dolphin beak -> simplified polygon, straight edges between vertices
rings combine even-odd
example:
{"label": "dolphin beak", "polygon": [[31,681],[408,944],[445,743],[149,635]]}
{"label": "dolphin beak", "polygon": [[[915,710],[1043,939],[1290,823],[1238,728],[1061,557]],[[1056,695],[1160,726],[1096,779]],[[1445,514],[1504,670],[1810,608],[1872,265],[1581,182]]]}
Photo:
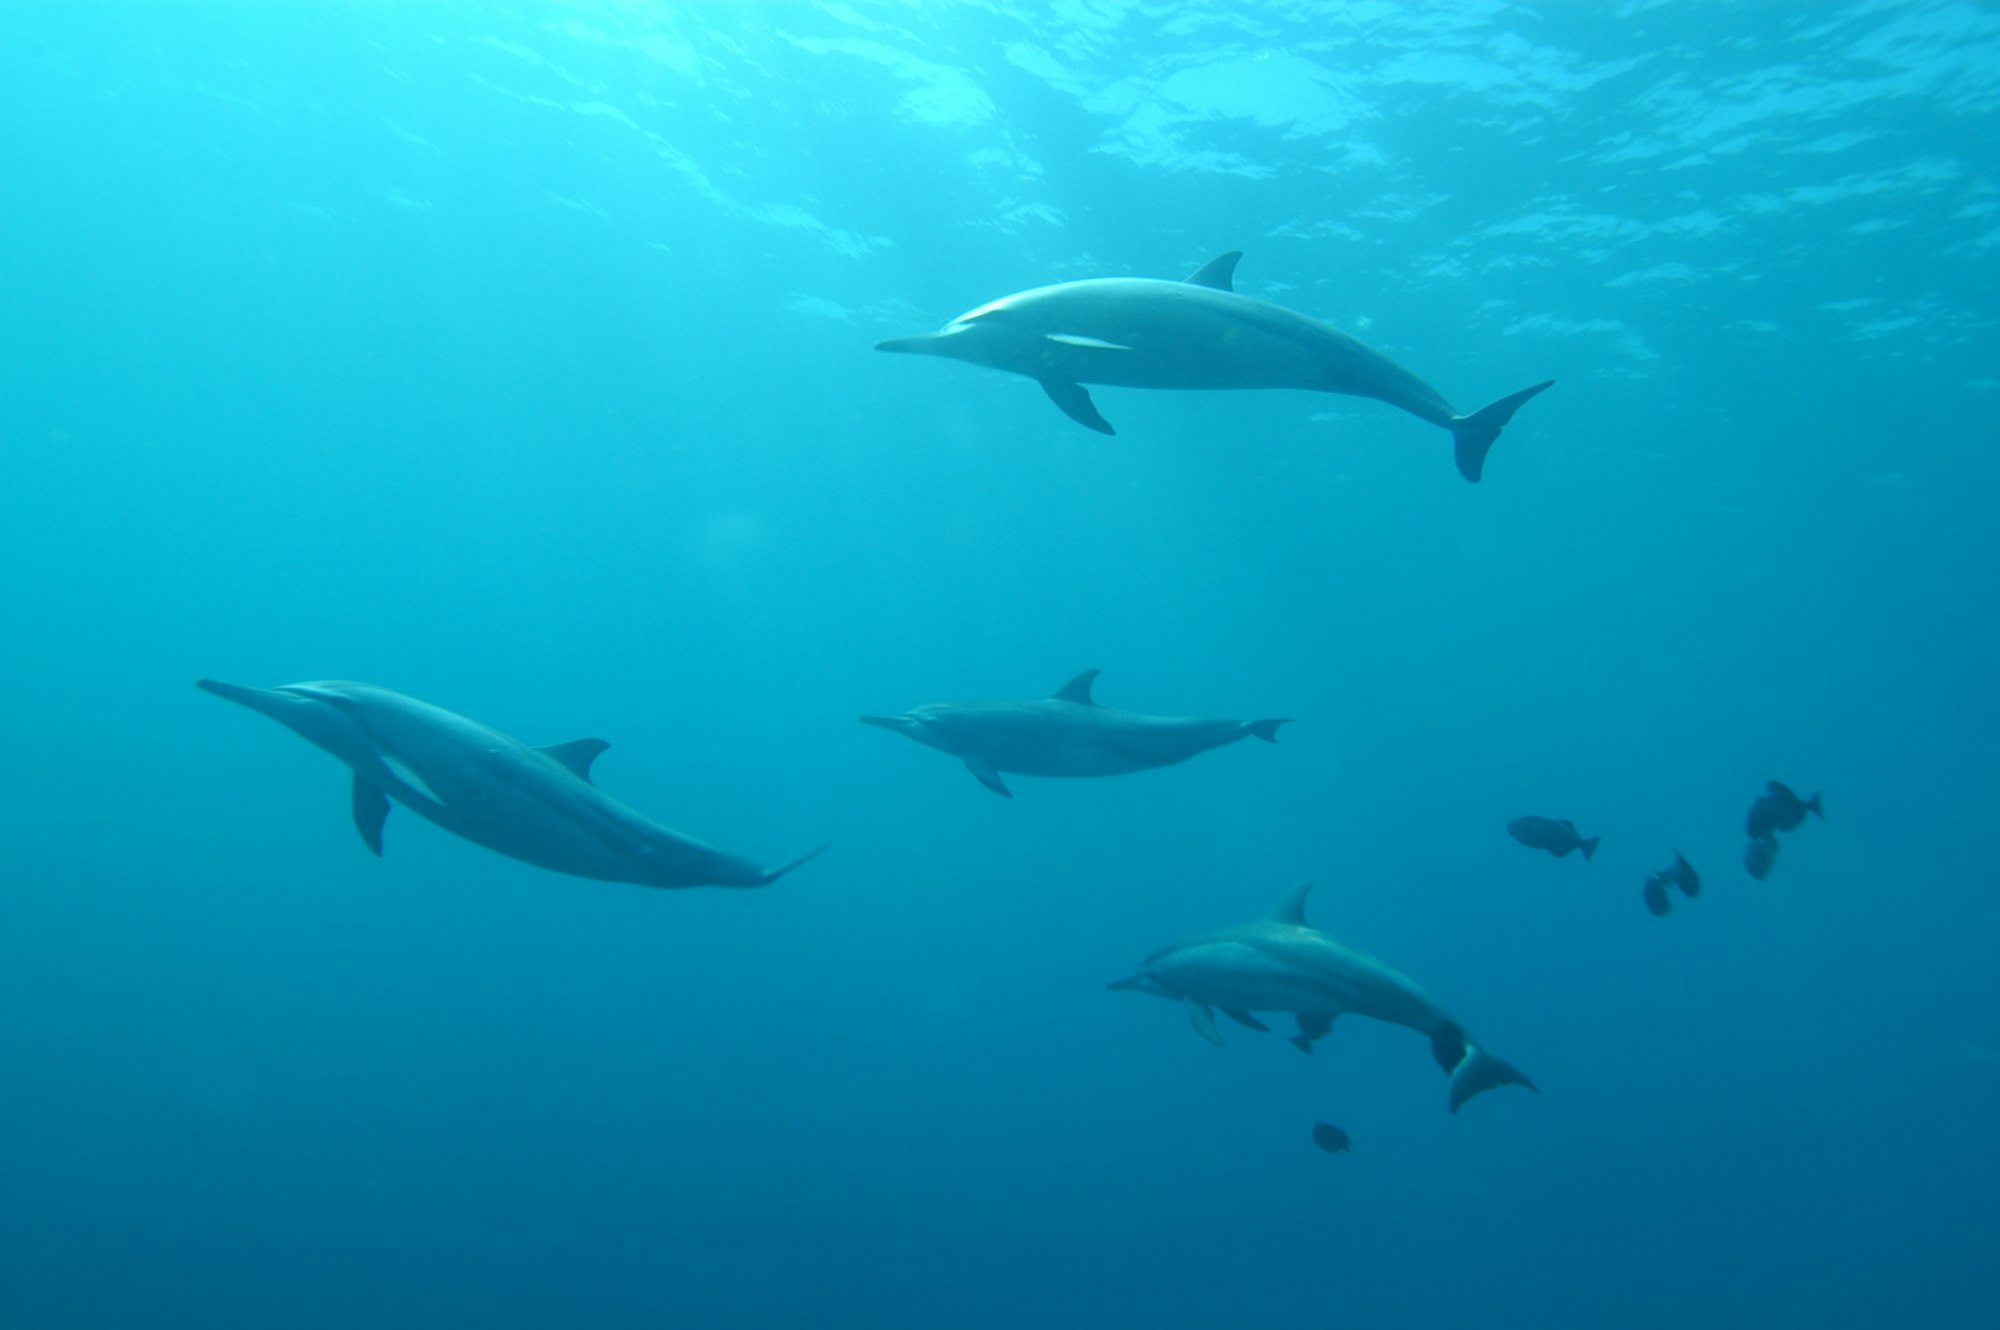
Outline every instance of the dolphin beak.
{"label": "dolphin beak", "polygon": [[1134,976],[1112,981],[1106,985],[1107,991],[1125,991],[1136,990],[1141,987],[1141,981],[1138,977]]}
{"label": "dolphin beak", "polygon": [[921,334],[921,335],[888,339],[875,344],[875,349],[879,351],[919,354],[938,354],[937,343],[941,340],[937,334]]}
{"label": "dolphin beak", "polygon": [[282,709],[296,703],[296,699],[279,692],[234,684],[212,679],[196,680],[196,686],[205,691],[268,715],[275,715]]}
{"label": "dolphin beak", "polygon": [[899,732],[912,728],[913,722],[902,716],[882,716],[864,715],[859,718],[862,723]]}

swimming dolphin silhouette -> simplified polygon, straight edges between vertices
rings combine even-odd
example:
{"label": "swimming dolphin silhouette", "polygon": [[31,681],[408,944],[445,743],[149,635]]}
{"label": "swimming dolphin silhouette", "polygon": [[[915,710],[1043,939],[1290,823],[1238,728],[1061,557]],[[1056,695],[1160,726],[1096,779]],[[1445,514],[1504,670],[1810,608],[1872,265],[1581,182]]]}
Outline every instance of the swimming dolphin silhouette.
{"label": "swimming dolphin silhouette", "polygon": [[352,813],[363,840],[379,857],[390,798],[445,829],[484,847],[537,866],[581,877],[664,888],[768,885],[821,852],[824,846],[772,871],[669,829],[602,793],[590,781],[590,764],[610,745],[594,737],[537,749],[449,711],[385,688],[340,680],[304,683],[267,690],[203,679],[196,686],[271,717],[348,765],[353,770]]}
{"label": "swimming dolphin silhouette", "polygon": [[1052,697],[1029,701],[931,704],[898,716],[862,716],[863,723],[891,730],[960,758],[973,776],[995,793],[1012,798],[1001,772],[1062,777],[1108,776],[1176,764],[1196,755],[1252,735],[1275,744],[1277,728],[1288,719],[1236,720],[1150,716],[1097,705],[1090,690],[1100,671],[1092,668],[1076,676]]}
{"label": "swimming dolphin silhouette", "polygon": [[1182,1001],[1197,1032],[1212,1043],[1221,1044],[1214,1017],[1216,1007],[1250,1029],[1268,1029],[1251,1014],[1259,1010],[1295,1013],[1301,1032],[1291,1041],[1308,1053],[1314,1040],[1327,1033],[1335,1016],[1352,1013],[1414,1029],[1430,1038],[1434,1059],[1451,1077],[1448,1101],[1452,1113],[1483,1090],[1513,1083],[1537,1090],[1525,1075],[1472,1042],[1457,1021],[1428,993],[1401,973],[1307,925],[1303,906],[1312,884],[1294,887],[1268,916],[1162,949],[1147,957],[1133,976],[1110,983],[1109,989],[1146,992]]}
{"label": "swimming dolphin silhouette", "polygon": [[1080,424],[1104,434],[1116,433],[1094,405],[1084,384],[1171,389],[1295,388],[1379,399],[1453,433],[1457,469],[1470,482],[1479,482],[1488,450],[1519,407],[1554,383],[1549,380],[1510,395],[1469,415],[1460,415],[1439,392],[1410,371],[1347,334],[1298,312],[1233,292],[1232,275],[1241,253],[1232,251],[1211,261],[1183,282],[1143,278],[1087,279],[1036,288],[999,298],[957,317],[938,332],[879,341],[877,350],[944,356],[1037,379],[1056,406]]}

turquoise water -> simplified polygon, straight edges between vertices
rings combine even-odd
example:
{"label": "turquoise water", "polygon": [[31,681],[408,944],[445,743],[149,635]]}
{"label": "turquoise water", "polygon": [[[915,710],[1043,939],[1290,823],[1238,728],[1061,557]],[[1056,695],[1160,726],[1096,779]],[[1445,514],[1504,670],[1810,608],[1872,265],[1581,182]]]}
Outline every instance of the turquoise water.
{"label": "turquoise water", "polygon": [[[1000,4],[15,4],[0,10],[0,625],[8,752],[0,824],[0,1321],[18,1326],[1987,1326],[1993,1314],[2000,1033],[1992,859],[2000,202],[2000,9],[1978,4],[1508,6]],[[1095,392],[1118,437],[1080,429],[1024,378],[871,350],[1011,291],[1085,276],[1177,276],[1239,248],[1238,290],[1327,319],[1414,368],[1465,410],[1549,377],[1467,486],[1442,432],[1378,402],[1305,393]],[[601,787],[667,824],[768,865],[832,839],[828,853],[766,890],[659,892],[550,875],[395,814],[379,862],[353,832],[344,770],[290,734],[190,687],[202,675],[264,685],[343,676],[398,688],[538,744],[602,735]],[[1219,1051],[1160,999],[1104,989],[1158,946],[1259,915],[1308,879],[1313,922],[1413,975],[1542,1089],[1485,1094],[1456,1115],[1419,1036],[1348,1017],[1312,1058],[1226,1022]],[[1043,696],[1089,667],[1102,702],[1155,713],[1296,717],[1275,749],[1252,741],[1158,772],[983,791],[957,763],[855,720],[941,700]],[[1761,884],[1742,871],[1743,812],[1771,777],[1827,799]],[[1522,813],[1569,818],[1604,842],[1591,864],[1526,851],[1503,828]],[[1707,889],[1656,920],[1639,890],[1679,847]],[[1349,1132],[1351,1155],[1314,1148],[1315,1121]]]}

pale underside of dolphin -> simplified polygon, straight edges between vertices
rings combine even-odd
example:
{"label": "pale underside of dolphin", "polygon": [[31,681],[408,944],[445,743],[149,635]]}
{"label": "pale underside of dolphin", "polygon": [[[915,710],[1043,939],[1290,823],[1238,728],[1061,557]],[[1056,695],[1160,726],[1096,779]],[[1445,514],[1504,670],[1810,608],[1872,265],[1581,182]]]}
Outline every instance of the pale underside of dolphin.
{"label": "pale underside of dolphin", "polygon": [[353,771],[351,807],[355,824],[371,852],[383,854],[383,827],[393,800],[448,831],[501,854],[550,870],[580,877],[663,888],[767,885],[819,853],[824,846],[772,871],[662,826],[598,790],[591,781],[591,762],[610,745],[594,737],[536,749],[455,713],[387,689],[348,681],[322,681],[265,690],[202,679],[196,686],[269,716],[342,761]]}
{"label": "pale underside of dolphin", "polygon": [[1101,706],[1092,697],[1092,686],[1100,671],[1093,669],[1079,674],[1051,697],[1036,700],[929,704],[899,716],[862,716],[864,723],[895,731],[961,759],[970,773],[994,793],[1012,797],[1000,773],[1056,777],[1110,776],[1176,764],[1198,754],[1252,736],[1275,743],[1277,729],[1288,719],[1236,720],[1152,716]]}
{"label": "pale underside of dolphin", "polygon": [[1109,984],[1110,989],[1141,991],[1181,1001],[1198,1033],[1214,1044],[1222,1044],[1213,1012],[1218,1009],[1249,1029],[1268,1030],[1252,1013],[1261,1011],[1294,1014],[1300,1032],[1290,1041],[1307,1053],[1341,1015],[1354,1014],[1414,1029],[1430,1039],[1434,1059],[1451,1077],[1448,1101],[1452,1113],[1480,1091],[1511,1083],[1537,1089],[1523,1073],[1480,1048],[1435,998],[1400,972],[1308,925],[1303,911],[1310,883],[1295,887],[1269,916],[1167,947],[1146,958],[1133,976]]}
{"label": "pale underside of dolphin", "polygon": [[1518,408],[1554,382],[1536,384],[1467,415],[1460,415],[1441,393],[1406,368],[1329,325],[1284,307],[1234,293],[1231,279],[1241,252],[1229,252],[1209,262],[1185,281],[1138,278],[1089,279],[1036,288],[1003,297],[958,316],[938,332],[879,341],[877,350],[942,356],[1024,375],[1039,381],[1055,405],[1080,424],[1104,434],[1116,433],[1091,400],[1085,384],[1167,389],[1303,389],[1372,398],[1400,408],[1453,434],[1456,466],[1468,482],[1480,481],[1487,452]]}

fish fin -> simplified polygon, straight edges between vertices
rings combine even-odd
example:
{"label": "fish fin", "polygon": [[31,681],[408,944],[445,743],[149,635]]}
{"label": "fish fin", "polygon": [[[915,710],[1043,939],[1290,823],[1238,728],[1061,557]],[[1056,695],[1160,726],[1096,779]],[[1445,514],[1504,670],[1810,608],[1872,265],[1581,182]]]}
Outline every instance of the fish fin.
{"label": "fish fin", "polygon": [[1491,446],[1519,408],[1531,399],[1554,384],[1551,380],[1510,395],[1467,416],[1454,417],[1449,426],[1454,438],[1455,462],[1460,473],[1468,482],[1479,483],[1486,456]]}
{"label": "fish fin", "polygon": [[1101,670],[1093,668],[1082,672],[1070,680],[1052,696],[1056,700],[1062,700],[1080,705],[1097,706],[1092,695],[1092,687],[1096,678],[1101,674]]}
{"label": "fish fin", "polygon": [[1824,815],[1821,794],[1817,791],[1810,799],[1805,801],[1805,807],[1821,820],[1824,820]]}
{"label": "fish fin", "polygon": [[1307,927],[1304,909],[1306,898],[1312,888],[1312,882],[1297,884],[1289,891],[1267,917],[1269,921],[1303,927]]}
{"label": "fish fin", "polygon": [[1052,402],[1070,418],[1090,429],[1106,435],[1115,435],[1116,431],[1096,408],[1087,390],[1079,384],[1042,380],[1042,386]]}
{"label": "fish fin", "polygon": [[1305,1054],[1311,1055],[1314,1050],[1312,1040],[1302,1035],[1288,1037],[1287,1042],[1291,1044]]}
{"label": "fish fin", "polygon": [[573,774],[587,782],[591,782],[591,767],[594,759],[611,746],[605,740],[593,738],[586,738],[565,743],[540,747],[538,751],[558,762]]}
{"label": "fish fin", "polygon": [[1117,351],[1132,351],[1132,347],[1080,334],[1052,333],[1044,335],[1045,340],[1073,347]]}
{"label": "fish fin", "polygon": [[1574,832],[1578,829],[1572,821],[1566,819],[1555,819],[1556,824]]}
{"label": "fish fin", "polygon": [[1184,1006],[1197,1033],[1206,1040],[1219,1047],[1224,1045],[1216,1025],[1213,1009],[1206,1003],[1192,997],[1184,997]]}
{"label": "fish fin", "polygon": [[1448,1095],[1450,1111],[1454,1114],[1470,1098],[1488,1089],[1506,1085],[1520,1085],[1536,1093],[1540,1090],[1527,1076],[1511,1065],[1475,1047],[1469,1047],[1468,1053],[1453,1072]]}
{"label": "fish fin", "polygon": [[1471,1047],[1462,1030],[1456,1023],[1448,1020],[1430,1034],[1434,1061],[1449,1074],[1459,1067],[1466,1057]]}
{"label": "fish fin", "polygon": [[1272,718],[1245,722],[1246,730],[1257,738],[1269,743],[1276,744],[1278,727],[1288,723],[1293,723],[1291,718]]}
{"label": "fish fin", "polygon": [[1231,251],[1212,259],[1187,278],[1187,283],[1224,291],[1233,291],[1233,272],[1242,255],[1242,251]]}
{"label": "fish fin", "polygon": [[1548,847],[1549,852],[1556,858],[1564,858],[1578,847],[1581,842]]}
{"label": "fish fin", "polygon": [[1787,786],[1778,780],[1768,780],[1767,785],[1767,793],[1785,798],[1797,799],[1796,794]]}
{"label": "fish fin", "polygon": [[968,756],[962,759],[968,771],[983,785],[995,793],[1008,798],[1013,797],[997,769],[986,760]]}
{"label": "fish fin", "polygon": [[1765,881],[1774,866],[1778,853],[1778,843],[1775,836],[1752,837],[1746,848],[1744,859],[1745,868],[1755,880]]}
{"label": "fish fin", "polygon": [[769,885],[821,854],[831,846],[830,841],[781,866],[763,873],[757,885]]}
{"label": "fish fin", "polygon": [[351,804],[353,820],[362,838],[370,850],[378,857],[384,855],[383,827],[390,810],[390,802],[384,791],[357,776],[353,779]]}
{"label": "fish fin", "polygon": [[1264,1032],[1269,1032],[1269,1028],[1246,1010],[1240,1009],[1223,1008],[1224,1013],[1237,1023],[1253,1030]]}
{"label": "fish fin", "polygon": [[1580,838],[1578,846],[1587,862],[1591,861],[1601,841],[1601,836],[1594,836],[1589,838]]}
{"label": "fish fin", "polygon": [[1676,848],[1673,874],[1677,884],[1684,895],[1693,898],[1700,894],[1701,882],[1699,874],[1692,865]]}

